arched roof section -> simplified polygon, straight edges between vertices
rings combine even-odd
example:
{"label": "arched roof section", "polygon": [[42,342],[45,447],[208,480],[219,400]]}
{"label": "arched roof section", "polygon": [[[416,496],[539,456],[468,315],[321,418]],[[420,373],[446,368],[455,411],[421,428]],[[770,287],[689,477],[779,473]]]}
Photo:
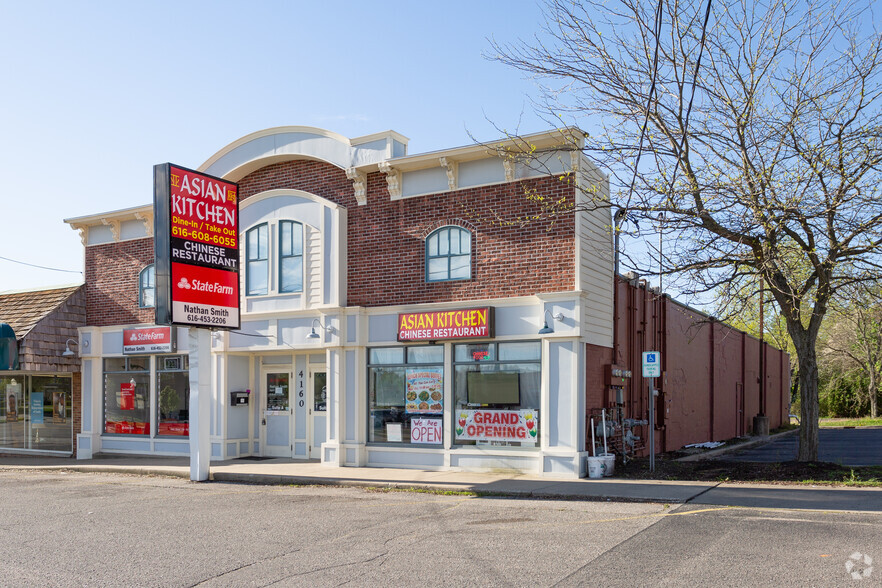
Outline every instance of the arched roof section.
{"label": "arched roof section", "polygon": [[304,126],[286,126],[267,129],[250,134],[235,141],[220,150],[199,167],[198,171],[233,181],[238,181],[249,173],[266,166],[294,159],[309,159],[323,161],[344,169],[380,162],[395,156],[401,145],[406,146],[407,139],[392,130],[356,139],[350,139],[327,130]]}

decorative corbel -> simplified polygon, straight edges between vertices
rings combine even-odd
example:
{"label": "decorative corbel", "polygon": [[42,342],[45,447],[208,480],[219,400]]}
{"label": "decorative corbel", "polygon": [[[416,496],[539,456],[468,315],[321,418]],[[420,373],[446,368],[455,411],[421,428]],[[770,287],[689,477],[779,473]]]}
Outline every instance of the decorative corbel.
{"label": "decorative corbel", "polygon": [[118,242],[120,239],[120,220],[109,220],[105,218],[102,218],[101,221],[103,225],[109,226],[113,237],[113,240]]}
{"label": "decorative corbel", "polygon": [[571,158],[571,169],[574,173],[578,173],[581,169],[581,152],[579,149],[575,149],[570,152]]}
{"label": "decorative corbel", "polygon": [[82,225],[76,224],[78,225],[71,225],[71,228],[79,232],[81,242],[84,247],[88,245],[88,238],[89,230],[87,225]]}
{"label": "decorative corbel", "polygon": [[346,177],[353,182],[354,195],[358,205],[364,205],[367,203],[366,194],[366,174],[359,172],[356,168],[352,167],[346,169]]}
{"label": "decorative corbel", "polygon": [[154,218],[152,212],[147,212],[141,213],[139,212],[134,215],[136,219],[140,220],[144,223],[146,235],[148,237],[152,237],[154,229]]}
{"label": "decorative corbel", "polygon": [[392,168],[391,164],[387,161],[380,162],[378,166],[380,171],[386,174],[387,186],[391,197],[396,198],[401,198],[401,172]]}
{"label": "decorative corbel", "polygon": [[454,161],[450,161],[445,157],[440,157],[440,165],[446,169],[446,171],[449,189],[452,191],[457,189],[458,185],[458,162]]}
{"label": "decorative corbel", "polygon": [[515,164],[514,160],[510,157],[504,157],[502,160],[503,165],[505,174],[505,181],[510,182],[514,181],[515,177]]}

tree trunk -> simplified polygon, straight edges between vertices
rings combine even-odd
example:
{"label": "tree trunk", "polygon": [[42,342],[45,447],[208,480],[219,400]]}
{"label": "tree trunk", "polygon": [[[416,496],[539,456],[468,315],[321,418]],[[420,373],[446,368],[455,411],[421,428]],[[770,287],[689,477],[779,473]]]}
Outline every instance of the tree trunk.
{"label": "tree trunk", "polygon": [[797,355],[799,368],[798,373],[800,400],[800,421],[798,461],[817,461],[818,457],[819,437],[819,401],[818,372],[816,354],[816,337],[800,327],[790,329],[791,336]]}
{"label": "tree trunk", "polygon": [[874,377],[871,372],[868,390],[870,403],[870,407],[871,417],[875,419],[878,417],[877,396],[877,385]]}

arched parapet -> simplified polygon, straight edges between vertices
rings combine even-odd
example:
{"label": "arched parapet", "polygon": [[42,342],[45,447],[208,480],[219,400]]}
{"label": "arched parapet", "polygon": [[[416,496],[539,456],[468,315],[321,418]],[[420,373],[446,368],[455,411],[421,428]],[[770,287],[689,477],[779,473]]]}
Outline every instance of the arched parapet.
{"label": "arched parapet", "polygon": [[294,159],[309,159],[327,162],[344,170],[364,165],[373,164],[392,158],[406,155],[408,139],[392,130],[353,139],[319,128],[303,126],[286,126],[267,129],[250,134],[231,143],[210,157],[198,170],[202,172],[236,182],[253,171],[266,166]]}

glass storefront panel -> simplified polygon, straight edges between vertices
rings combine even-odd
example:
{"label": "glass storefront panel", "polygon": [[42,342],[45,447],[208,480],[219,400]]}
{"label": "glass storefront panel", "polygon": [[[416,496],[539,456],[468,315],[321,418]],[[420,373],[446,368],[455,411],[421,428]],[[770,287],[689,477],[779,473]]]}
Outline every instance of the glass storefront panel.
{"label": "glass storefront panel", "polygon": [[172,356],[158,356],[156,362],[156,378],[158,394],[157,409],[158,435],[167,436],[188,436],[189,430],[189,374],[188,357],[184,355],[174,355]]}
{"label": "glass storefront panel", "polygon": [[105,358],[104,363],[104,433],[135,435],[150,435],[150,390],[149,357],[139,357],[137,358]]}
{"label": "glass storefront panel", "polygon": [[63,451],[70,451],[72,443],[71,377],[41,376],[32,376],[29,403],[31,449]]}
{"label": "glass storefront panel", "polygon": [[456,345],[454,353],[454,442],[459,445],[481,445],[527,447],[535,447],[539,439],[539,409],[541,401],[541,347],[538,341],[526,342],[471,344]]}
{"label": "glass storefront panel", "polygon": [[0,391],[4,400],[0,404],[0,447],[4,448],[72,452],[73,434],[72,401],[72,378],[67,375],[37,375],[17,374],[0,376]]}
{"label": "glass storefront panel", "polygon": [[368,379],[369,407],[369,441],[375,443],[391,443],[441,445],[443,441],[443,369],[444,346],[429,345],[408,347],[403,347],[370,349],[369,354]]}

